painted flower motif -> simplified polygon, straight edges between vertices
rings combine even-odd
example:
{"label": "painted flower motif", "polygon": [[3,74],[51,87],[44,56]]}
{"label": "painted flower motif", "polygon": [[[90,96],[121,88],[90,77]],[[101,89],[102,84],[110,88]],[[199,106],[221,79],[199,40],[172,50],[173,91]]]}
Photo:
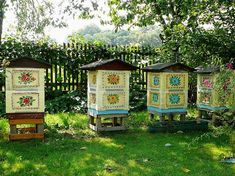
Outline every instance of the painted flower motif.
{"label": "painted flower motif", "polygon": [[158,102],[158,98],[159,98],[158,94],[153,94],[152,99],[153,102]]}
{"label": "painted flower motif", "polygon": [[203,97],[202,98],[202,102],[204,103],[208,103],[206,104],[210,103],[211,95],[212,94],[205,93]]}
{"label": "painted flower motif", "polygon": [[108,79],[108,83],[114,85],[120,84],[119,83],[120,79],[119,75],[113,74],[107,76],[109,77],[106,79]]}
{"label": "painted flower motif", "polygon": [[36,78],[32,76],[32,73],[30,72],[22,72],[20,76],[18,77],[20,85],[21,84],[26,84],[24,85],[29,84],[32,82],[36,80]]}
{"label": "painted flower motif", "polygon": [[153,84],[156,86],[158,86],[160,82],[159,77],[155,76],[153,80]]}
{"label": "painted flower motif", "polygon": [[171,104],[178,104],[180,101],[180,96],[177,94],[171,94],[169,98]]}
{"label": "painted flower motif", "polygon": [[90,100],[91,104],[95,104],[96,102],[96,95],[94,94],[90,94]]}
{"label": "painted flower motif", "polygon": [[204,87],[211,88],[213,87],[213,85],[209,79],[204,79],[203,82]]}
{"label": "painted flower motif", "polygon": [[179,86],[181,83],[180,77],[174,76],[173,75],[170,79],[170,85],[173,86]]}
{"label": "painted flower motif", "polygon": [[92,84],[96,84],[96,75],[93,75],[92,78]]}
{"label": "painted flower motif", "polygon": [[110,104],[117,104],[119,102],[119,98],[118,94],[111,94],[107,96],[107,99]]}
{"label": "painted flower motif", "polygon": [[27,107],[32,106],[32,103],[36,100],[32,98],[34,97],[30,96],[23,96],[21,97],[20,97],[18,102],[17,102],[20,106],[21,107],[26,107],[29,106]]}

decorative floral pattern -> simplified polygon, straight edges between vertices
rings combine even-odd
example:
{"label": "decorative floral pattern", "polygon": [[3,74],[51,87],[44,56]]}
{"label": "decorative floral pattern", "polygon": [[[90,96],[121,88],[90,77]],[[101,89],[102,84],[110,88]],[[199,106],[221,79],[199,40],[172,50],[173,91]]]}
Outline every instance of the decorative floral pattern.
{"label": "decorative floral pattern", "polygon": [[180,77],[176,76],[172,76],[170,79],[170,85],[173,86],[179,86],[181,83]]}
{"label": "decorative floral pattern", "polygon": [[201,102],[204,103],[209,104],[211,100],[211,94],[209,93],[203,93],[201,96]]}
{"label": "decorative floral pattern", "polygon": [[158,102],[159,96],[158,94],[153,94],[152,97],[152,101],[156,103]]}
{"label": "decorative floral pattern", "polygon": [[156,86],[158,86],[160,84],[160,80],[159,77],[155,76],[153,80],[153,84]]}
{"label": "decorative floral pattern", "polygon": [[171,104],[178,104],[180,101],[180,95],[178,94],[172,94],[169,96],[169,100]]}
{"label": "decorative floral pattern", "polygon": [[92,75],[92,81],[91,79],[92,83],[93,84],[95,85],[96,83],[96,74]]}
{"label": "decorative floral pattern", "polygon": [[91,104],[95,104],[96,102],[96,94],[92,94],[94,93],[90,94],[90,100]]}
{"label": "decorative floral pattern", "polygon": [[108,76],[107,80],[108,78],[108,83],[114,85],[115,85],[119,84],[120,78],[120,76],[115,74],[108,75]]}
{"label": "decorative floral pattern", "polygon": [[36,78],[32,76],[32,72],[22,72],[20,76],[18,77],[20,85],[21,84],[22,84],[26,85],[31,83],[32,82],[36,80]]}
{"label": "decorative floral pattern", "polygon": [[16,103],[20,104],[20,107],[27,107],[32,106],[32,103],[36,100],[32,98],[34,97],[30,96],[23,96],[21,97],[20,97],[18,102]]}
{"label": "decorative floral pattern", "polygon": [[213,88],[213,85],[210,79],[208,78],[202,80],[204,81],[202,82],[203,86],[209,88]]}
{"label": "decorative floral pattern", "polygon": [[119,95],[117,94],[111,94],[107,96],[107,99],[110,104],[117,104],[119,101]]}

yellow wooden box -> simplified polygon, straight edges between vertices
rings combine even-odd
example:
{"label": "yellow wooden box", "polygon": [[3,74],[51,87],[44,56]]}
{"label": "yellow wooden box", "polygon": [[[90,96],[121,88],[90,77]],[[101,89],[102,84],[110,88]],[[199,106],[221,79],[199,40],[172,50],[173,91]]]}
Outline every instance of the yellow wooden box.
{"label": "yellow wooden box", "polygon": [[98,113],[118,113],[118,111],[123,112],[128,112],[129,108],[129,81],[130,71],[118,71],[102,70],[98,70],[96,71],[88,71],[88,110],[89,108],[91,113],[92,112],[96,111]]}
{"label": "yellow wooden box", "polygon": [[192,71],[193,69],[189,67],[179,63],[168,63],[166,64],[154,64],[143,69],[148,73],[147,86],[147,107],[150,112],[165,113],[186,113],[188,102],[188,71]]}
{"label": "yellow wooden box", "polygon": [[148,85],[147,94],[147,106],[150,107],[155,107],[163,110],[164,112],[164,109],[168,109],[168,111],[174,111],[174,108],[181,108],[186,109],[187,107],[188,95],[188,73],[168,73],[162,72],[158,73],[150,72],[148,74],[148,80],[147,87]]}

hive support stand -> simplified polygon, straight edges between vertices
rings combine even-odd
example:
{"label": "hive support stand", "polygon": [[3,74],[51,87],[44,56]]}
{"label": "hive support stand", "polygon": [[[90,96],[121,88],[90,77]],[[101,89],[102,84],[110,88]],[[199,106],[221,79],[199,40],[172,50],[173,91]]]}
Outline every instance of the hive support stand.
{"label": "hive support stand", "polygon": [[93,116],[89,115],[89,127],[93,130],[98,132],[107,131],[120,131],[127,130],[126,126],[125,125],[125,120],[128,116],[128,114],[118,114],[116,115],[99,115]]}
{"label": "hive support stand", "polygon": [[[200,120],[211,122],[209,123],[215,124],[216,122],[216,111],[214,111],[206,109],[198,109],[198,112],[197,121],[202,121]],[[209,116],[209,119],[205,119],[204,120],[203,115],[208,114],[210,113],[211,114],[206,116]]]}
{"label": "hive support stand", "polygon": [[[35,139],[40,139],[44,140],[44,113],[14,113],[10,114],[7,114],[7,116],[9,120],[10,129],[9,140],[12,141],[18,140]],[[35,126],[33,127],[16,127],[19,125],[30,125],[28,124]]]}
{"label": "hive support stand", "polygon": [[149,112],[149,118],[151,122],[153,120],[155,115],[158,115],[159,117],[159,121],[162,122],[166,121],[166,116],[168,119],[168,121],[170,124],[173,120],[174,122],[174,116],[176,115],[180,115],[180,121],[185,121],[186,119],[186,115],[187,115],[186,111],[185,113],[163,113],[153,112]]}

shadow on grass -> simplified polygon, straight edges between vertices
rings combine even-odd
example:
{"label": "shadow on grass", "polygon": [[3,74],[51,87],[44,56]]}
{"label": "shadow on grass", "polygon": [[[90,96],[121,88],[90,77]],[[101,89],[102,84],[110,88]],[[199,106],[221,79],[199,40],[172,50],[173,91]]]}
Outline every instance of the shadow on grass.
{"label": "shadow on grass", "polygon": [[[48,127],[45,142],[41,142],[36,140],[29,141],[9,142],[6,140],[0,140],[0,175],[15,175],[19,176],[24,175],[86,175],[142,175],[150,176],[163,175],[171,176],[192,175],[198,176],[205,175],[221,176],[222,175],[233,175],[235,171],[234,165],[228,165],[218,162],[220,153],[225,154],[231,150],[231,146],[227,143],[229,139],[225,137],[217,138],[203,139],[189,149],[188,146],[192,139],[202,134],[199,133],[169,134],[156,133],[154,134],[149,133],[144,130],[129,130],[125,132],[117,132],[97,134],[86,128],[85,116],[78,116],[74,114],[70,116],[68,123],[61,120],[63,115],[47,117]],[[171,143],[173,147],[165,147],[165,143]],[[69,129],[64,124],[70,124]],[[75,121],[83,121],[78,123]]]}

